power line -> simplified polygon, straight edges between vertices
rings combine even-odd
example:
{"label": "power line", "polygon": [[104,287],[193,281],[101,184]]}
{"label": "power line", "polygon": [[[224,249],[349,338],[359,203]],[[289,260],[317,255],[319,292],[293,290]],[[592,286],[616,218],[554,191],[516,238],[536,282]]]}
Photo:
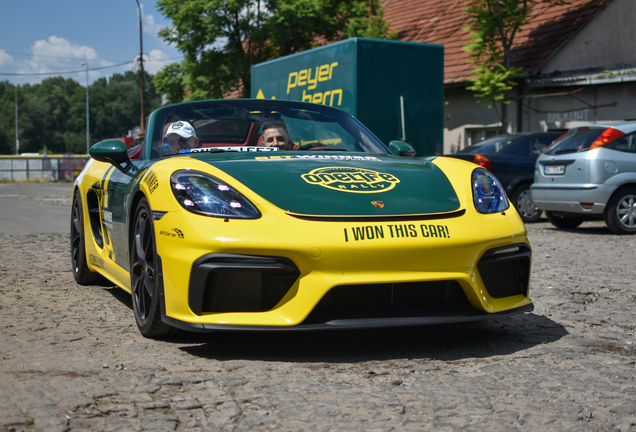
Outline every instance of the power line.
{"label": "power line", "polygon": [[[73,57],[53,56],[42,55],[32,54],[19,53],[2,50],[0,49],[3,52],[7,54],[17,55],[24,56],[36,57],[67,60],[82,61],[96,61],[91,59]],[[163,59],[154,57],[147,54],[149,60],[167,62],[167,61],[178,60],[182,59],[182,57],[176,57]]]}
{"label": "power line", "polygon": [[[85,73],[87,69],[80,69],[82,70],[66,71],[59,72],[37,73],[0,73],[0,75],[5,76],[31,76],[52,75],[56,75],[76,73]],[[133,60],[134,61],[129,61],[115,65],[93,68],[87,70],[91,71],[101,70],[105,69],[118,67],[128,64],[137,62]]]}
{"label": "power line", "polygon": [[23,56],[36,57],[49,58],[56,59],[75,60],[79,61],[83,60],[86,61],[86,59],[84,58],[70,57],[57,56],[41,55],[36,54],[20,53],[1,50],[7,54]]}

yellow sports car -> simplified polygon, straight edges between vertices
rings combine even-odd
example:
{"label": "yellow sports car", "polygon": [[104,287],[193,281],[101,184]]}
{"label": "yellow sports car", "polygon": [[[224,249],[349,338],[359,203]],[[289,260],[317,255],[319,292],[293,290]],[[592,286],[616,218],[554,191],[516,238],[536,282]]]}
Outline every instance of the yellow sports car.
{"label": "yellow sports car", "polygon": [[222,100],[175,104],[158,109],[150,115],[144,144],[128,150],[121,140],[107,140],[93,145],[90,159],[75,182],[71,227],[71,251],[74,277],[79,284],[93,284],[101,276],[131,293],[134,315],[140,332],[149,338],[165,335],[173,328],[204,332],[218,330],[303,330],[415,325],[479,320],[532,311],[533,305],[528,295],[531,265],[531,250],[524,225],[495,176],[475,164],[454,158],[413,156],[412,146],[395,140],[387,147],[353,117],[335,108],[298,102],[271,100]]}

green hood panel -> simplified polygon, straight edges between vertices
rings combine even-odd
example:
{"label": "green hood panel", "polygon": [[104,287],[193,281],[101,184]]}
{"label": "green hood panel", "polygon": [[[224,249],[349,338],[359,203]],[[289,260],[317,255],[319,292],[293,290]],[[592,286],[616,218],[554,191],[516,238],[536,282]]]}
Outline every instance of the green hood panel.
{"label": "green hood panel", "polygon": [[285,157],[260,156],[219,158],[212,156],[199,157],[235,178],[262,197],[283,210],[300,215],[325,216],[364,216],[377,217],[442,213],[450,212],[459,209],[459,200],[450,182],[444,173],[428,159],[411,159],[367,154],[309,155],[286,152]]}

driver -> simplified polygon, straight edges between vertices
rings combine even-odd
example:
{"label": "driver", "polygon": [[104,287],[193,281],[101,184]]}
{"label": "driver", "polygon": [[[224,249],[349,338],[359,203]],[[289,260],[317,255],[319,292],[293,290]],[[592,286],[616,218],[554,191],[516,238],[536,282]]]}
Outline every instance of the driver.
{"label": "driver", "polygon": [[183,121],[177,121],[170,125],[167,130],[164,138],[164,142],[167,142],[170,147],[173,154],[179,154],[182,150],[187,149],[200,148],[199,138],[196,135],[195,129],[193,127],[190,123]]}
{"label": "driver", "polygon": [[262,127],[262,135],[263,145],[269,147],[277,147],[281,150],[296,150],[300,148],[290,140],[288,132],[284,124],[280,123],[265,123]]}

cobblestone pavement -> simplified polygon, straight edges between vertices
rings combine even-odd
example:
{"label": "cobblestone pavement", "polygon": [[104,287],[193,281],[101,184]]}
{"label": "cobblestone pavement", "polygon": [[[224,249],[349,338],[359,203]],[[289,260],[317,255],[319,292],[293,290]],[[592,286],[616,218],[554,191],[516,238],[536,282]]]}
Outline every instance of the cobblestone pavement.
{"label": "cobblestone pavement", "polygon": [[634,237],[613,235],[600,223],[587,223],[577,231],[559,231],[542,222],[527,226],[534,252],[531,294],[536,306],[534,313],[479,323],[379,330],[290,334],[181,334],[159,341],[142,338],[135,325],[129,295],[115,287],[80,287],[74,281],[70,270],[69,237],[62,234],[14,235],[0,234],[0,431],[262,431],[423,431],[513,431],[517,430],[592,431],[636,430],[636,370]]}

